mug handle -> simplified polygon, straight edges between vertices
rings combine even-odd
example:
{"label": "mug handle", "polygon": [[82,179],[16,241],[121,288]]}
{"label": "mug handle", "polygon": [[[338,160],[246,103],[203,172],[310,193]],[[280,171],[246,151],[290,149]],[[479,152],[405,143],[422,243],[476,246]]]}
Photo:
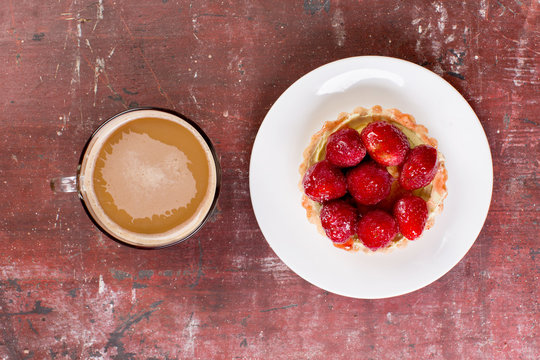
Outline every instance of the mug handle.
{"label": "mug handle", "polygon": [[60,192],[65,193],[77,192],[78,191],[77,186],[77,176],[71,176],[69,177],[62,177],[54,178],[50,180],[50,186],[53,192],[58,193]]}

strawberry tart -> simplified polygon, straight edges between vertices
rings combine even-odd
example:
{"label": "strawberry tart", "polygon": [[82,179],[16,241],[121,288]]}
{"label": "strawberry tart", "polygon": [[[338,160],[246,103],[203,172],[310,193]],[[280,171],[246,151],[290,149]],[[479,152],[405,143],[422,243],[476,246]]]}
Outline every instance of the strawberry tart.
{"label": "strawberry tart", "polygon": [[426,127],[417,124],[414,118],[395,109],[383,109],[378,105],[370,109],[359,107],[351,113],[340,113],[336,121],[326,121],[321,130],[312,136],[309,146],[305,149],[300,169],[301,179],[300,186],[303,193],[302,205],[306,210],[309,221],[317,225],[320,231],[337,247],[351,251],[380,252],[404,245],[421,237],[424,231],[433,226],[435,217],[443,210],[443,202],[447,194],[446,184],[447,176],[443,155],[437,150],[437,141],[429,136]]}

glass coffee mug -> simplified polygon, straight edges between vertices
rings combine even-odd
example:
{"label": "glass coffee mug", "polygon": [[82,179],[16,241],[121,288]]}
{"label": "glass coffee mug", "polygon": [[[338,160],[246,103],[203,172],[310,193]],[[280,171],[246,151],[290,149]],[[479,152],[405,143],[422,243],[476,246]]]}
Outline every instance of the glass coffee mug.
{"label": "glass coffee mug", "polygon": [[83,151],[76,176],[51,179],[51,188],[56,192],[77,192],[87,213],[99,228],[116,240],[136,247],[151,248],[165,247],[185,240],[202,227],[216,206],[220,188],[221,176],[220,165],[213,146],[209,139],[197,125],[172,111],[154,108],[140,108],[129,110],[116,115],[104,122],[91,136]]}

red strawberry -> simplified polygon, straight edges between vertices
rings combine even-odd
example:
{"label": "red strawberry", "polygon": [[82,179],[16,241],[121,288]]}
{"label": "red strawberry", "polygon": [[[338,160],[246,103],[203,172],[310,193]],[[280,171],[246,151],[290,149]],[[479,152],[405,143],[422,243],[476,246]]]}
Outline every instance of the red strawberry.
{"label": "red strawberry", "polygon": [[438,167],[437,151],[434,147],[427,145],[419,145],[411,150],[408,154],[403,165],[399,180],[401,186],[408,190],[413,190],[421,188],[429,184],[435,177]]}
{"label": "red strawberry", "polygon": [[384,121],[376,121],[367,125],[361,132],[361,138],[371,158],[381,165],[388,166],[396,166],[401,164],[404,160],[408,150],[409,150],[409,143],[407,138],[403,132],[398,128],[396,126]]}
{"label": "red strawberry", "polygon": [[307,196],[313,200],[319,202],[331,200],[339,198],[346,194],[347,190],[347,186],[345,177],[339,168],[327,161],[321,161],[311,166],[304,175],[303,182],[304,191]]}
{"label": "red strawberry", "polygon": [[386,247],[397,234],[398,232],[398,225],[392,216],[381,210],[373,210],[364,215],[358,222],[357,231],[358,237],[366,247],[374,251],[380,248]]}
{"label": "red strawberry", "polygon": [[349,238],[355,234],[358,220],[358,210],[348,202],[342,199],[338,199],[327,203],[322,206],[320,214],[321,219],[321,223],[326,234],[334,243],[342,244],[346,242]]}
{"label": "red strawberry", "polygon": [[394,206],[393,212],[398,224],[399,230],[403,236],[410,240],[413,240],[419,237],[422,233],[426,224],[428,216],[428,210],[426,201],[419,197],[410,194],[404,196],[398,200]]}
{"label": "red strawberry", "polygon": [[365,205],[372,205],[376,204],[385,198],[389,193],[391,188],[392,178],[386,169],[371,161],[363,163],[352,169],[347,174],[347,186],[350,193],[358,203]]}
{"label": "red strawberry", "polygon": [[341,167],[351,167],[360,163],[366,154],[366,150],[363,144],[359,132],[351,128],[343,128],[330,135],[326,147],[326,159],[335,165]]}

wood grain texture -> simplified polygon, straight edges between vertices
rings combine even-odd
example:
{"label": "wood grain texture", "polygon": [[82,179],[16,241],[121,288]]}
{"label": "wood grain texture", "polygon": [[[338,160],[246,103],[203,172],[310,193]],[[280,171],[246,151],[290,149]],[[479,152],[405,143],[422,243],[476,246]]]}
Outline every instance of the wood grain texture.
{"label": "wood grain texture", "polygon": [[[290,0],[286,1],[62,0],[44,2],[7,0],[0,2],[0,250],[0,359],[9,359],[389,359],[537,359],[539,351],[539,249],[538,232],[540,105],[539,2],[532,0],[432,1],[396,1]],[[351,56],[372,54],[404,58],[436,72],[459,90],[475,110],[483,126],[492,151],[495,179],[491,209],[481,234],[465,258],[445,276],[426,288],[398,298],[373,301],[344,298],[318,289],[295,275],[276,257],[261,234],[251,208],[248,183],[249,154],[259,126],[271,105],[290,84],[307,72],[330,61]],[[94,227],[75,196],[52,194],[47,179],[74,173],[85,140],[100,123],[117,112],[135,106],[156,106],[174,109],[199,123],[214,141],[223,166],[223,187],[218,209],[208,225],[189,241],[160,251],[141,251],[117,244]]]}

